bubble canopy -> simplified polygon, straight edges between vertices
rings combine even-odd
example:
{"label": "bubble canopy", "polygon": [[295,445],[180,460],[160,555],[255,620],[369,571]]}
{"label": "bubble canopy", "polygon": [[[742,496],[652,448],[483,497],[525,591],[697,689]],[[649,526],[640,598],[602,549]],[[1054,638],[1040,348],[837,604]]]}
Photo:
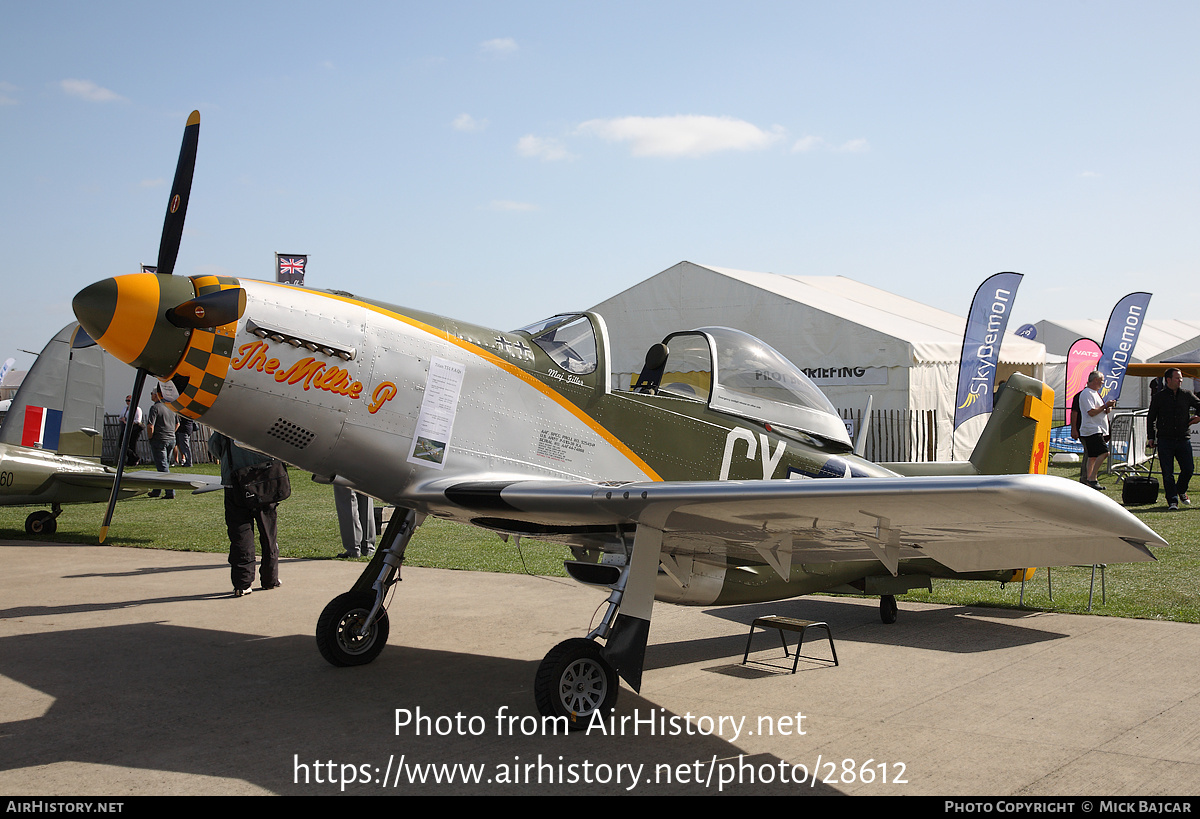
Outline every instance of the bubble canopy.
{"label": "bubble canopy", "polygon": [[[663,340],[669,351],[658,393],[707,403],[714,410],[798,430],[849,450],[851,444],[844,422],[823,392],[795,365],[767,343],[746,332],[728,327],[713,326],[669,335]],[[585,314],[560,315],[517,330],[528,334],[560,366],[569,372],[586,373],[596,368],[597,329]]]}
{"label": "bubble canopy", "polygon": [[[711,362],[711,391],[707,398],[709,406],[713,409],[800,430],[847,447],[851,445],[845,424],[828,398],[799,368],[768,344],[746,332],[726,327],[704,327],[690,332],[673,334],[663,341],[671,349],[665,371],[676,372],[683,366],[704,366],[704,358]],[[663,392],[674,392],[664,376]]]}

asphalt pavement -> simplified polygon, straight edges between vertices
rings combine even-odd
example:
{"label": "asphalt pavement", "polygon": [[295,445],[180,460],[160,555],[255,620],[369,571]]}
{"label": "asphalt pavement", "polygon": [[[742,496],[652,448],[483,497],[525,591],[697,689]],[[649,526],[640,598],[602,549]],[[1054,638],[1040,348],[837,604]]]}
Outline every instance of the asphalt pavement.
{"label": "asphalt pavement", "polygon": [[[901,602],[898,622],[883,626],[874,600],[825,597],[717,609],[656,605],[641,693],[623,687],[614,715],[584,732],[560,736],[538,718],[531,686],[540,659],[555,643],[585,635],[604,597],[565,579],[407,568],[390,611],[390,643],[375,663],[357,668],[333,668],[320,657],[312,635],[324,604],[350,586],[365,564],[330,560],[284,560],[280,589],[233,599],[223,555],[0,540],[0,793],[12,796],[467,794],[749,794],[1165,796],[1200,794],[1200,625]],[[767,613],[829,622],[841,665],[832,666],[826,641],[810,636],[796,675],[773,633],[757,633],[751,665],[741,665],[750,621]]]}

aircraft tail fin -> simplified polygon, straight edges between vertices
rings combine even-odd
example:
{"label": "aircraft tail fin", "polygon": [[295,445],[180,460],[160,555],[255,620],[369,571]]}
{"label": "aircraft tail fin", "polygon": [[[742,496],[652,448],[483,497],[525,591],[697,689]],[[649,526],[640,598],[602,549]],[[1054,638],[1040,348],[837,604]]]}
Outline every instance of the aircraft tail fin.
{"label": "aircraft tail fin", "polygon": [[970,457],[970,462],[979,474],[1045,474],[1049,457],[1049,442],[1054,394],[1052,389],[1038,380],[1019,373],[1010,376],[997,396],[992,413]]}
{"label": "aircraft tail fin", "polygon": [[0,428],[0,442],[39,448],[67,455],[101,458],[104,417],[104,351],[94,344],[72,348],[72,342],[79,327],[75,322],[60,330],[46,345],[25,377]]}

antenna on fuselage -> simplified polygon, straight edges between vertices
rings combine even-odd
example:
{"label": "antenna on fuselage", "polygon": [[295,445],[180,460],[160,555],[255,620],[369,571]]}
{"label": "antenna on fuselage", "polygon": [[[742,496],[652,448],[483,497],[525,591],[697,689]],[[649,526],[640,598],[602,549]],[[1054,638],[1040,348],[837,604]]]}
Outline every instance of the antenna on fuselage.
{"label": "antenna on fuselage", "polygon": [[869,430],[873,399],[873,395],[868,395],[867,404],[862,416],[862,420],[857,431],[856,439],[854,447],[854,454],[860,457],[864,457],[867,435]]}

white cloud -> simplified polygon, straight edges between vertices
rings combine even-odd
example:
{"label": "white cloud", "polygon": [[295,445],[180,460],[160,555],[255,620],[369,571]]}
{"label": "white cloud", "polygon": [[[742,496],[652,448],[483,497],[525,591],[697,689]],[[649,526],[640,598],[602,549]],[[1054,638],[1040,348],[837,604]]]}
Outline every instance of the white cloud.
{"label": "white cloud", "polygon": [[696,115],[678,115],[658,117],[628,117],[590,120],[577,127],[577,133],[596,136],[609,141],[631,143],[631,150],[634,156],[695,157],[720,151],[733,150],[743,151],[764,149],[783,137],[783,128],[776,126],[767,132],[748,122],[732,118]]}
{"label": "white cloud", "polygon": [[148,188],[153,188],[162,186],[166,184],[166,179],[161,177],[153,179],[146,179],[139,183],[139,187]]}
{"label": "white cloud", "polygon": [[534,211],[538,210],[537,205],[509,200],[493,200],[489,206],[491,210],[502,211]]}
{"label": "white cloud", "polygon": [[69,95],[93,102],[125,101],[123,97],[110,90],[97,85],[89,80],[65,79],[60,82],[61,89]]}
{"label": "white cloud", "polygon": [[485,129],[489,123],[487,119],[477,120],[467,113],[463,113],[454,119],[452,125],[455,130],[464,131],[477,131]]}
{"label": "white cloud", "polygon": [[1080,178],[1100,178],[1101,174],[1097,172],[1091,171],[1084,171],[1079,174]]}
{"label": "white cloud", "polygon": [[0,81],[0,105],[14,105],[19,103],[16,98],[16,94],[19,89],[16,86],[9,83]]}
{"label": "white cloud", "polygon": [[520,48],[514,39],[510,38],[496,38],[485,41],[480,44],[480,48],[483,53],[493,56],[508,56],[517,52]]}
{"label": "white cloud", "polygon": [[534,158],[539,158],[546,161],[555,161],[574,158],[558,140],[538,137],[531,135],[521,137],[517,144],[517,151],[523,156]]}
{"label": "white cloud", "polygon": [[793,152],[806,152],[824,147],[825,143],[822,138],[813,136],[805,136],[793,144],[792,149]]}

